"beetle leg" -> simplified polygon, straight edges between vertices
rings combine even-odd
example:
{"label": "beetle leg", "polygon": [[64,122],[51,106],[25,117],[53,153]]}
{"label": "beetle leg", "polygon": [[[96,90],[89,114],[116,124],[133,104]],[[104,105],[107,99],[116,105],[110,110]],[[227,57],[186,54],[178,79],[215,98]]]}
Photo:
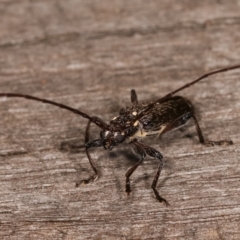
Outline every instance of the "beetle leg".
{"label": "beetle leg", "polygon": [[230,140],[226,140],[214,141],[205,141],[205,140],[202,133],[201,129],[195,116],[196,115],[192,115],[193,118],[195,123],[196,128],[200,143],[206,146],[222,145],[231,145],[234,143]]}
{"label": "beetle leg", "polygon": [[89,143],[89,132],[90,128],[91,120],[89,120],[86,128],[85,135],[85,145],[88,141]]}
{"label": "beetle leg", "polygon": [[163,202],[168,206],[170,205],[166,199],[162,198],[159,194],[159,193],[156,188],[159,177],[163,167],[163,157],[161,153],[155,149],[149,146],[142,143],[139,143],[144,149],[147,155],[151,156],[149,157],[157,158],[159,160],[159,164],[158,169],[151,186],[154,192],[155,196],[159,202]]}
{"label": "beetle leg", "polygon": [[[97,180],[100,175],[100,174],[95,164],[90,155],[88,149],[94,147],[98,147],[102,146],[102,140],[100,139],[96,139],[98,140],[94,140],[85,144],[86,148],[86,153],[90,164],[94,172],[94,176],[93,174],[90,178],[83,180],[79,181],[76,183],[76,187],[77,187],[82,184],[87,184],[92,182],[96,180]],[[90,123],[89,124],[90,126]]]}
{"label": "beetle leg", "polygon": [[157,184],[161,171],[163,167],[163,157],[160,152],[149,146],[142,143],[137,142],[136,138],[135,140],[134,140],[130,143],[134,146],[134,150],[141,155],[141,160],[131,168],[127,171],[126,176],[126,192],[129,193],[130,193],[130,185],[129,178],[131,175],[142,162],[146,155],[146,154],[150,156],[151,157],[159,159],[160,163],[159,164],[158,169],[151,186],[154,192],[155,196],[159,202],[164,202],[167,206],[170,205],[167,200],[161,197],[158,192],[156,188]]}
{"label": "beetle leg", "polygon": [[132,167],[127,171],[125,175],[126,177],[126,193],[129,195],[131,191],[130,182],[130,177],[137,168],[143,161],[146,156],[144,149],[144,148],[139,145],[138,145],[136,140],[134,140],[131,142],[130,143],[133,148],[135,152],[141,156],[141,159]]}
{"label": "beetle leg", "polygon": [[131,91],[131,103],[136,104],[138,104],[138,100],[136,91],[133,89]]}

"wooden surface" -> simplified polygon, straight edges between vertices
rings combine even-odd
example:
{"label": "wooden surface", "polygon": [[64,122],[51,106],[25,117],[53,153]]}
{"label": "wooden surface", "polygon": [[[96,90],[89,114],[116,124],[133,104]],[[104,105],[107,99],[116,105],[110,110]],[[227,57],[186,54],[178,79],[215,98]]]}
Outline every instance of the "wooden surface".
{"label": "wooden surface", "polygon": [[[103,176],[96,183],[75,188],[76,182],[89,176],[92,172],[84,151],[75,147],[83,144],[86,120],[66,111],[39,103],[20,99],[0,99],[0,239],[171,239],[240,239],[240,94],[240,70],[215,76],[181,93],[195,104],[204,135],[210,140],[231,139],[235,144],[227,147],[205,147],[200,145],[192,122],[182,131],[171,132],[160,139],[146,141],[164,155],[165,165],[157,189],[172,204],[169,208],[156,201],[150,186],[158,164],[157,160],[147,158],[143,165],[132,176],[132,195],[128,198],[125,193],[125,171],[138,160],[126,143],[109,153],[101,148],[90,151]],[[157,98],[211,70],[240,63],[240,1],[207,1],[107,0],[103,1],[85,0],[52,1],[0,0],[0,92],[17,92],[55,100],[108,120],[117,115],[120,108],[128,105],[130,100],[130,89],[135,88],[140,100]],[[93,126],[90,139],[98,138],[99,130]]]}

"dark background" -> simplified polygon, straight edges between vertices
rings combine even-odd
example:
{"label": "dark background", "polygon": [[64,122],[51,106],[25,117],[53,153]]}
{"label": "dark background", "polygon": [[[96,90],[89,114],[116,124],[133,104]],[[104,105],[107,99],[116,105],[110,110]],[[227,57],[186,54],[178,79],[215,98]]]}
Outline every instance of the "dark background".
{"label": "dark background", "polygon": [[[103,176],[96,183],[75,188],[76,182],[89,176],[92,172],[84,150],[75,148],[83,143],[86,120],[69,112],[39,103],[20,99],[0,99],[0,239],[240,239],[240,168],[239,164],[240,138],[239,122],[240,114],[240,71],[237,70],[212,77],[180,93],[195,104],[204,135],[210,140],[231,139],[235,144],[227,147],[205,147],[199,144],[194,125],[190,123],[187,129],[167,134],[160,139],[145,140],[164,155],[165,165],[158,186],[159,193],[172,204],[168,208],[156,201],[150,186],[158,164],[157,160],[148,158],[132,176],[132,195],[128,198],[125,193],[125,173],[137,160],[126,143],[110,153],[100,148],[90,151]],[[54,100],[82,110],[91,115],[96,115],[108,121],[118,114],[119,109],[130,104],[130,89],[135,88],[140,100],[158,98],[209,71],[240,63],[240,1],[207,1],[107,0],[103,1],[85,0],[52,1],[48,0],[0,0],[0,92],[18,92]],[[97,138],[99,130],[93,126],[91,138]]]}

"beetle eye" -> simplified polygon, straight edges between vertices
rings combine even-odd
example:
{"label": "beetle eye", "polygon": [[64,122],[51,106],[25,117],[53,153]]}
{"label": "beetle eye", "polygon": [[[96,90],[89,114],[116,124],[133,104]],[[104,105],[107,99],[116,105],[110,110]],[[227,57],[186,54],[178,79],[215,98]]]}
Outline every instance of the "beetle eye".
{"label": "beetle eye", "polygon": [[114,138],[118,141],[116,142],[120,142],[119,143],[124,141],[125,137],[124,135],[119,134]]}

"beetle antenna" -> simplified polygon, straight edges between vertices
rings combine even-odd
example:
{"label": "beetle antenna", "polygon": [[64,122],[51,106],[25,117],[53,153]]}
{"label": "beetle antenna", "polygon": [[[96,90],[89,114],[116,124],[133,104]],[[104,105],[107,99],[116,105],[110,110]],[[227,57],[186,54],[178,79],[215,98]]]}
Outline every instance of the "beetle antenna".
{"label": "beetle antenna", "polygon": [[232,70],[240,68],[240,65],[234,65],[236,66],[228,67],[224,68],[210,72],[205,74],[193,81],[189,83],[188,83],[181,87],[169,93],[163,97],[159,99],[158,99],[147,106],[146,107],[143,111],[138,114],[134,122],[138,120],[144,116],[156,103],[161,103],[167,99],[171,97],[175,94],[179,92],[184,89],[189,87],[206,78],[210,76],[215,74]]}
{"label": "beetle antenna", "polygon": [[103,129],[107,129],[108,124],[106,123],[101,119],[97,117],[91,117],[87,114],[77,109],[70,107],[66,105],[49,100],[36,97],[28,95],[19,94],[15,93],[0,93],[0,97],[11,97],[24,98],[32,100],[37,101],[44,103],[53,105],[63,109],[65,109],[83,117],[88,119],[92,122],[98,126]]}
{"label": "beetle antenna", "polygon": [[240,65],[234,65],[236,66],[228,67],[224,68],[210,72],[205,74],[193,81],[181,87],[176,90],[169,93],[160,99],[156,100],[154,103],[160,102],[159,103],[170,97],[171,97],[178,92],[179,92],[184,89],[189,87],[206,78],[212,75],[219,73],[228,71],[240,68]]}

